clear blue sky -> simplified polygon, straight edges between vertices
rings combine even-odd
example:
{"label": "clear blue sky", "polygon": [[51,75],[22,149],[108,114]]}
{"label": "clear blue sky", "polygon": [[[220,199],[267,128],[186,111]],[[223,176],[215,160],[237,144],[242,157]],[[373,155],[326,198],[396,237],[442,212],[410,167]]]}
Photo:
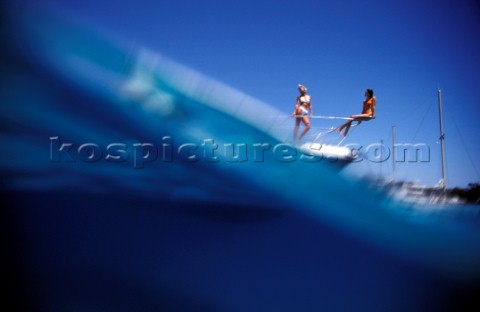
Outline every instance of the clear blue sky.
{"label": "clear blue sky", "polygon": [[[311,1],[226,1],[122,0],[115,1],[95,0],[42,0],[37,1],[84,22],[87,27],[97,27],[117,36],[147,47],[172,59],[241,90],[287,113],[292,111],[299,83],[306,85],[313,98],[314,112],[318,115],[346,116],[360,112],[365,88],[373,88],[377,97],[377,119],[358,127],[345,142],[366,145],[382,141],[391,145],[391,126],[396,125],[396,142],[401,143],[425,143],[431,148],[431,161],[427,163],[397,163],[397,177],[429,185],[435,184],[441,176],[437,96],[438,87],[443,90],[444,118],[448,187],[465,186],[470,182],[480,182],[480,155],[478,118],[480,110],[480,3],[473,0],[437,1],[345,0]],[[363,162],[351,165],[347,172],[360,175],[367,174],[391,176],[391,163]]]}

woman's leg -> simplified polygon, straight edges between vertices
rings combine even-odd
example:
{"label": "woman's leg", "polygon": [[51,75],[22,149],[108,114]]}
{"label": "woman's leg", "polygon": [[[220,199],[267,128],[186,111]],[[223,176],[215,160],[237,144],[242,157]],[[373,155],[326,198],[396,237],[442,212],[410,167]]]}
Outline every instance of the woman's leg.
{"label": "woman's leg", "polygon": [[343,136],[346,137],[349,130],[351,126],[352,122],[351,120],[350,122],[347,123],[349,124],[347,124],[343,133]]}
{"label": "woman's leg", "polygon": [[307,116],[303,116],[301,119],[303,122],[305,126],[305,127],[299,138],[299,141],[304,137],[306,133],[310,130],[311,126],[309,120]]}
{"label": "woman's leg", "polygon": [[[348,121],[339,127],[338,126],[337,131],[341,133],[344,128],[347,127],[347,129],[349,129],[351,125],[352,121],[351,119],[350,121]],[[347,130],[346,130],[347,132],[349,131]],[[345,134],[344,135],[345,137]]]}
{"label": "woman's leg", "polygon": [[[294,142],[298,141],[297,140],[297,136],[299,128],[300,123],[301,121],[301,117],[297,116],[295,116],[295,124],[294,128],[293,137]],[[295,113],[298,114],[298,113],[299,112]]]}

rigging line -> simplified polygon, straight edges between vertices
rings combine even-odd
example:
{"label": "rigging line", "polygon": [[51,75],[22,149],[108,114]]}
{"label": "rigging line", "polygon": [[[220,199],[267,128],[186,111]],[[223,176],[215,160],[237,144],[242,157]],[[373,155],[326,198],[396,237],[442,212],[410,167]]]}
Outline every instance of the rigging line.
{"label": "rigging line", "polygon": [[417,136],[428,114],[435,103],[434,101],[431,101],[431,103],[427,110],[425,112],[420,123],[419,124],[415,132],[414,137],[409,141],[413,143]]}
{"label": "rigging line", "polygon": [[327,131],[319,132],[318,134],[313,141],[314,142],[316,142],[321,136],[332,132],[336,130],[338,128],[334,127],[331,127],[330,129],[329,127]]}
{"label": "rigging line", "polygon": [[[349,120],[353,120],[354,118],[349,117],[345,117],[329,116],[325,116],[316,115],[312,116],[307,116],[308,118],[317,119],[332,119]],[[304,115],[294,115],[291,117],[304,117]],[[272,116],[271,118],[273,118]]]}
{"label": "rigging line", "polygon": [[346,138],[348,136],[344,136],[341,140],[337,145],[338,146],[340,146]]}
{"label": "rigging line", "polygon": [[[284,124],[288,119],[289,121],[290,116],[288,116],[282,120],[278,126],[280,126]],[[271,117],[274,118],[278,118],[281,116],[276,116],[278,117]]]}
{"label": "rigging line", "polygon": [[[349,127],[353,128],[353,129],[349,131],[349,135],[350,135],[354,132],[356,128],[354,127],[356,127],[361,123],[359,122],[355,123],[357,124],[353,124]],[[337,146],[340,146],[347,137],[348,136],[343,136],[343,137],[339,143],[338,142]],[[342,135],[341,132],[340,134]]]}
{"label": "rigging line", "polygon": [[[327,127],[315,126],[311,126],[310,128],[310,132],[315,131],[320,131],[324,130],[325,131],[331,130],[333,128],[337,129],[336,128],[338,127]],[[296,126],[289,125],[285,125],[283,126],[279,125],[275,127],[278,128],[288,129],[292,128],[292,129]],[[302,125],[299,127],[302,128]]]}
{"label": "rigging line", "polygon": [[[275,118],[271,123],[269,127],[267,128],[269,132],[273,127],[277,127],[284,124],[288,119],[288,117],[286,118],[282,115],[280,114],[273,118]],[[279,119],[281,119],[281,122],[277,125],[276,126],[276,122],[277,124]]]}
{"label": "rigging line", "polygon": [[325,119],[334,119],[349,120],[353,120],[354,118],[349,117],[345,117],[329,116],[312,116],[312,118]]}
{"label": "rigging line", "polygon": [[465,140],[464,139],[456,122],[454,118],[454,116],[450,111],[448,107],[444,105],[447,109],[449,117],[451,118],[459,136],[466,153],[475,172],[477,176],[477,180],[478,178],[480,181],[480,176],[479,172],[476,167],[473,161],[473,159],[466,146]]}
{"label": "rigging line", "polygon": [[284,140],[282,141],[285,142],[289,142],[290,140],[290,138],[291,136],[293,141],[293,134],[292,133],[288,133]]}

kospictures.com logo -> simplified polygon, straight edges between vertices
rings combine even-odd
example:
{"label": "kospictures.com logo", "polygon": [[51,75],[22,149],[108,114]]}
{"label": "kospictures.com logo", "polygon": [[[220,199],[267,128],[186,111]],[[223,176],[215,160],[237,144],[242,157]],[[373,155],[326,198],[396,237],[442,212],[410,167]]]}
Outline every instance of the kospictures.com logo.
{"label": "kospictures.com logo", "polygon": [[[50,141],[50,161],[72,163],[79,162],[92,163],[104,161],[114,163],[123,163],[131,161],[135,169],[144,168],[146,163],[150,163],[158,161],[168,163],[176,161],[191,163],[202,161],[213,163],[223,161],[231,163],[241,163],[251,161],[259,163],[270,161],[275,161],[284,163],[298,161],[313,163],[321,161],[335,162],[347,160],[353,162],[368,161],[377,163],[389,160],[392,155],[390,148],[384,145],[376,143],[367,146],[351,143],[342,147],[342,152],[348,151],[337,156],[331,153],[323,153],[320,145],[312,145],[308,148],[300,148],[288,143],[228,143],[218,144],[212,139],[204,139],[200,142],[194,143],[174,143],[174,139],[169,136],[164,136],[159,143],[122,143],[118,142],[102,145],[95,143],[76,144],[69,142],[62,142],[59,136],[51,136]],[[430,162],[430,148],[425,144],[418,143],[416,144],[395,144],[395,162]]]}

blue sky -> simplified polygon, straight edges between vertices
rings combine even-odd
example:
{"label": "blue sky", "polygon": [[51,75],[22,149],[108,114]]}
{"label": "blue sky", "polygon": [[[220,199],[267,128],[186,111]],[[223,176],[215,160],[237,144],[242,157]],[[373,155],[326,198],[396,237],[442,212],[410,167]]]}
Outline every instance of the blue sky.
{"label": "blue sky", "polygon": [[[86,26],[101,29],[117,37],[145,46],[174,60],[230,85],[288,113],[292,111],[297,93],[296,85],[301,83],[307,86],[312,97],[315,115],[346,116],[360,112],[365,88],[373,88],[377,97],[377,119],[355,129],[345,142],[365,145],[381,142],[391,145],[391,127],[396,126],[396,143],[424,143],[430,147],[431,161],[427,163],[396,163],[397,178],[429,185],[435,184],[441,177],[437,95],[438,87],[443,90],[444,118],[448,187],[465,186],[471,182],[480,182],[480,152],[477,121],[480,110],[480,4],[473,0],[437,1],[355,1],[345,0],[311,1],[160,1],[150,0],[124,1],[86,0],[81,1],[59,0],[36,1],[83,22]],[[350,166],[346,173],[360,175],[369,174],[391,177],[391,162],[380,163],[362,162]],[[316,119],[312,126],[323,126]]]}

